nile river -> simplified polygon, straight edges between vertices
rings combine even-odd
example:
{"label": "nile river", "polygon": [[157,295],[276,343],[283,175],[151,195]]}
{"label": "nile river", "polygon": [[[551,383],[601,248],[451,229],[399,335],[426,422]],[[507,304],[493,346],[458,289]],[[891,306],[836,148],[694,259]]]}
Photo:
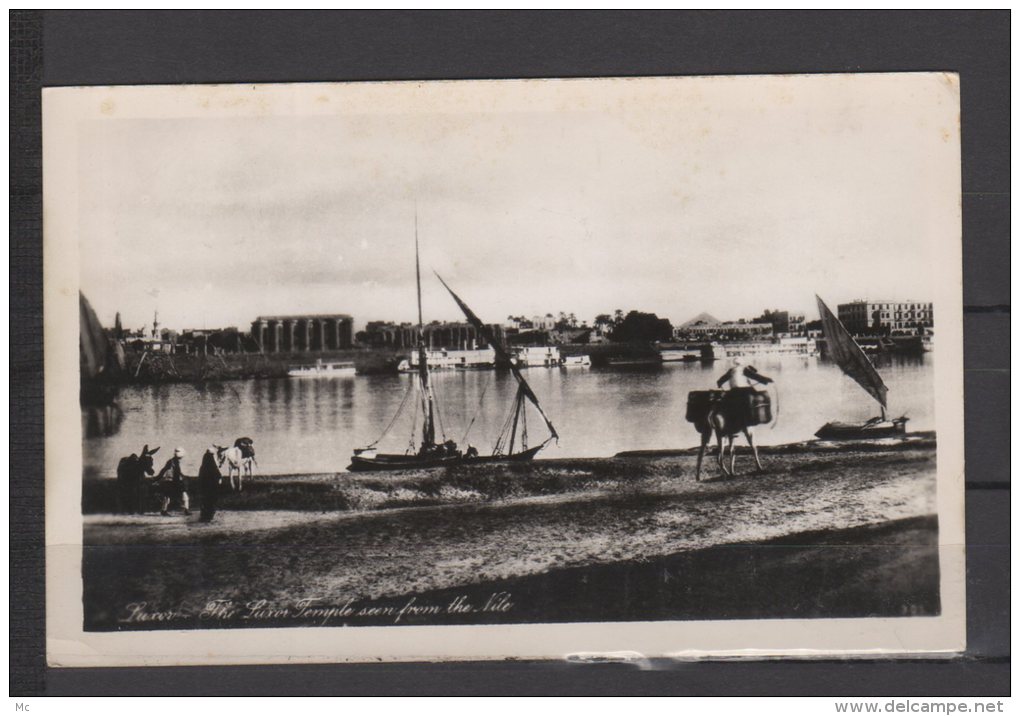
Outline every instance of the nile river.
{"label": "nile river", "polygon": [[[393,418],[415,376],[403,375],[286,379],[125,387],[118,398],[124,417],[112,435],[85,438],[83,456],[86,475],[113,477],[119,458],[137,451],[145,444],[161,446],[157,468],[177,446],[187,450],[186,469],[196,470],[202,452],[209,444],[231,445],[237,436],[254,438],[259,473],[278,474],[343,471],[353,450],[377,439]],[[552,369],[532,368],[524,372],[560,435],[539,457],[606,457],[625,450],[689,447],[698,444],[698,434],[684,419],[688,391],[711,388],[728,365],[721,361],[714,364],[676,363],[639,371],[590,368]],[[761,445],[807,440],[826,421],[866,419],[878,413],[876,404],[835,366],[812,357],[755,360],[758,370],[776,380],[772,388],[774,423],[756,428],[756,438]],[[441,433],[463,445],[473,443],[483,455],[489,453],[513,401],[515,382],[509,371],[449,371],[433,373],[434,390],[440,407]],[[908,430],[934,430],[933,363],[929,354],[922,358],[896,359],[878,366],[889,389],[889,416],[908,415]],[[378,448],[390,452],[403,452],[411,442],[415,403],[413,395]],[[545,439],[548,432],[532,410],[527,425],[532,446]]]}

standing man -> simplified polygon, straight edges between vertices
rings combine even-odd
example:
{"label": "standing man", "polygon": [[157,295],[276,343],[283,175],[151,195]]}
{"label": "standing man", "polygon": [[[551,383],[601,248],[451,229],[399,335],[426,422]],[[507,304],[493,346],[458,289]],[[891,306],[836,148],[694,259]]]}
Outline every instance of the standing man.
{"label": "standing man", "polygon": [[731,427],[749,430],[753,426],[771,421],[771,402],[768,394],[755,388],[754,384],[766,385],[774,382],[772,379],[759,373],[753,366],[746,366],[740,357],[733,359],[733,365],[717,382],[717,386],[726,390],[722,397],[722,403],[731,422]]}
{"label": "standing man", "polygon": [[170,506],[172,501],[179,502],[185,515],[190,515],[189,498],[187,491],[187,477],[182,473],[181,461],[185,455],[184,450],[179,447],[174,450],[173,457],[167,462],[157,475],[153,483],[157,490],[162,495],[161,515],[168,516]]}
{"label": "standing man", "polygon": [[745,366],[742,358],[738,357],[733,360],[733,365],[717,382],[717,386],[729,390],[754,390],[752,383],[768,384],[775,381],[759,373],[753,366]]}

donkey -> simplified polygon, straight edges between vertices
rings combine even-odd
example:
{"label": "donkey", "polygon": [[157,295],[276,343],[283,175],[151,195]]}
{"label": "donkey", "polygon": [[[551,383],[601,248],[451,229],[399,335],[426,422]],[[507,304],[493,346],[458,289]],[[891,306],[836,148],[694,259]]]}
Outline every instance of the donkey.
{"label": "donkey", "polygon": [[[227,463],[227,473],[226,477],[232,489],[238,492],[242,491],[244,475],[251,479],[253,475],[253,468],[255,461],[253,448],[246,455],[242,445],[231,447],[215,445],[217,460],[217,466],[222,468],[225,462]],[[236,473],[236,483],[233,481]]]}
{"label": "donkey", "polygon": [[[707,405],[706,410],[691,421],[701,436],[701,443],[697,459],[696,474],[696,481],[700,481],[700,473],[705,452],[709,441],[714,433],[718,447],[717,464],[725,476],[732,477],[735,473],[735,455],[734,438],[742,432],[753,452],[758,474],[764,471],[757,448],[753,440],[753,430],[741,405],[736,400],[727,400],[730,394],[724,393],[721,397]],[[729,453],[729,468],[724,463],[727,449]],[[723,444],[723,438],[727,439],[725,450]]]}
{"label": "donkey", "polygon": [[144,490],[145,476],[154,476],[154,462],[152,456],[159,451],[159,447],[149,450],[147,443],[142,449],[140,454],[133,454],[120,460],[117,469],[117,481],[120,511],[129,514],[136,513],[141,515],[144,511]]}

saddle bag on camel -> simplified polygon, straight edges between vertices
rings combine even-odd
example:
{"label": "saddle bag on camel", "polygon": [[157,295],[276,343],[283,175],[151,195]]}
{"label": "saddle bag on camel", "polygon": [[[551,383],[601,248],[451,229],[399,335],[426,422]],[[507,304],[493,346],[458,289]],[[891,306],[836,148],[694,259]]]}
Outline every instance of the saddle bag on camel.
{"label": "saddle bag on camel", "polygon": [[772,419],[770,395],[766,392],[750,388],[735,388],[729,391],[713,390],[690,391],[688,395],[686,414],[686,421],[696,423],[706,418],[712,408],[723,411],[727,416],[748,426],[771,423]]}

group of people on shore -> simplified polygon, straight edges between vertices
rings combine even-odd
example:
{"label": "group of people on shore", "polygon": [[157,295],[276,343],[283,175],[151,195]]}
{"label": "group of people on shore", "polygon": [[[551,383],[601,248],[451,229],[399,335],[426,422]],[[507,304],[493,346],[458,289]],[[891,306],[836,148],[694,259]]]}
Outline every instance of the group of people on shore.
{"label": "group of people on shore", "polygon": [[[159,499],[160,515],[169,516],[171,509],[180,509],[184,515],[191,515],[191,500],[189,494],[189,483],[194,479],[185,473],[182,463],[187,454],[182,447],[175,448],[173,454],[157,473],[154,469],[153,455],[158,452],[159,448],[150,449],[146,443],[141,452],[121,459],[117,471],[120,512],[132,514],[143,514],[153,498]],[[205,450],[197,476],[200,510],[199,521],[211,522],[216,512],[220,493],[224,480],[220,469],[222,449],[214,445]],[[253,444],[250,438],[239,438],[235,443],[235,447],[254,456]]]}

